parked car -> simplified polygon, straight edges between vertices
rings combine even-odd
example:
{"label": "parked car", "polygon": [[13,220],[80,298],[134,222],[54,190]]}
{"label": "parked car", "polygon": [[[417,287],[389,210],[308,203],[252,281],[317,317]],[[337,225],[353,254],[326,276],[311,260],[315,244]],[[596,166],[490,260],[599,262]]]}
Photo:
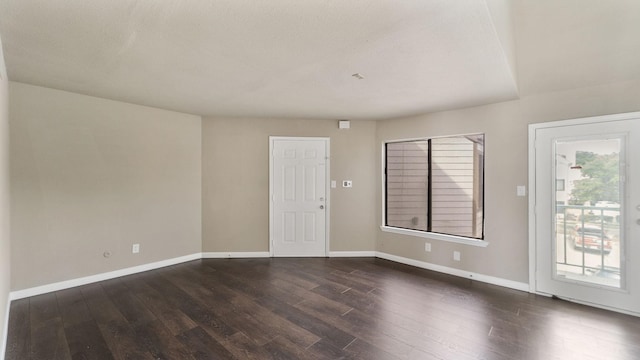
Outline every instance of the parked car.
{"label": "parked car", "polygon": [[611,239],[599,225],[586,225],[578,224],[572,233],[575,249],[581,249],[602,251],[606,254],[610,253],[612,249],[612,243]]}

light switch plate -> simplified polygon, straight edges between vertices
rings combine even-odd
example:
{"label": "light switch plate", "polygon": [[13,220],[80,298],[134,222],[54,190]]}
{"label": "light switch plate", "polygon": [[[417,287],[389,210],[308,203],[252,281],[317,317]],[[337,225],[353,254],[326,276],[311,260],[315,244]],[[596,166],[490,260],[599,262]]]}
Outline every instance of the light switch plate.
{"label": "light switch plate", "polygon": [[331,185],[330,183],[331,188],[335,188],[337,187],[337,183],[336,180],[331,180]]}
{"label": "light switch plate", "polygon": [[518,185],[517,188],[517,196],[523,197],[526,196],[526,187],[523,185]]}

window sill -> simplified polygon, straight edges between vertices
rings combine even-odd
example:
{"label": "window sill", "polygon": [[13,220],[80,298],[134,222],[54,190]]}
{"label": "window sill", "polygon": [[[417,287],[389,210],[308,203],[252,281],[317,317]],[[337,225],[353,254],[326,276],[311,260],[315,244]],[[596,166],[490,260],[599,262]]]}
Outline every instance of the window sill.
{"label": "window sill", "polygon": [[449,235],[419,231],[385,226],[380,226],[382,231],[386,232],[417,237],[430,239],[461,244],[474,246],[481,247],[487,247],[489,244],[489,242],[482,240],[478,240],[459,236]]}

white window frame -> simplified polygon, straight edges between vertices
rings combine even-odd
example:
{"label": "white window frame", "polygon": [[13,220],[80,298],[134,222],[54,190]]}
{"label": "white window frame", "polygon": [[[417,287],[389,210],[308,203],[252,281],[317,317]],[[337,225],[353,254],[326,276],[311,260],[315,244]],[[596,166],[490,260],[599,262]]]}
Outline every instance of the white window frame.
{"label": "white window frame", "polygon": [[484,239],[477,239],[461,236],[438,233],[394,227],[386,225],[386,178],[385,170],[386,162],[386,144],[391,143],[417,141],[440,138],[445,138],[458,136],[475,135],[479,133],[469,133],[467,134],[449,135],[445,136],[423,137],[402,139],[384,140],[381,144],[381,192],[382,196],[381,200],[382,204],[381,224],[380,229],[384,232],[429,239],[480,247],[486,247],[490,244],[486,239],[486,234]]}

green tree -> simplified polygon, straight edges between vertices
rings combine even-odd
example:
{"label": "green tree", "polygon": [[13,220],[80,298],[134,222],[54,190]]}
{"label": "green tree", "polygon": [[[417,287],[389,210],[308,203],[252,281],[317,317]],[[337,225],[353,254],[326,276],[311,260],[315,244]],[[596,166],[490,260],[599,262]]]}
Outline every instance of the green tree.
{"label": "green tree", "polygon": [[574,181],[574,187],[571,192],[570,203],[581,205],[589,201],[592,205],[599,201],[606,201],[619,202],[619,153],[603,154],[597,154],[590,152],[578,151],[576,154],[576,165],[580,167],[581,172],[583,179]]}

